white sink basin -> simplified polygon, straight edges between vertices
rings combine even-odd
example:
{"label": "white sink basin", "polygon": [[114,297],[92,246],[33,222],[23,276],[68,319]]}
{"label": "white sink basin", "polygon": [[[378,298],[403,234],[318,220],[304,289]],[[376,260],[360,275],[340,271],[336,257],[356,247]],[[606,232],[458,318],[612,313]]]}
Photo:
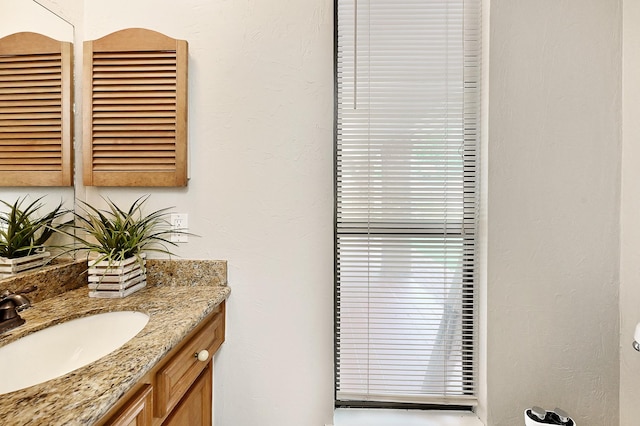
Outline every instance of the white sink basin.
{"label": "white sink basin", "polygon": [[0,382],[0,395],[29,387],[66,374],[74,370],[93,362],[119,348],[141,331],[148,322],[149,318],[147,314],[131,311],[118,311],[91,315],[52,326],[26,336],[0,348],[0,366],[2,366],[2,378]]}

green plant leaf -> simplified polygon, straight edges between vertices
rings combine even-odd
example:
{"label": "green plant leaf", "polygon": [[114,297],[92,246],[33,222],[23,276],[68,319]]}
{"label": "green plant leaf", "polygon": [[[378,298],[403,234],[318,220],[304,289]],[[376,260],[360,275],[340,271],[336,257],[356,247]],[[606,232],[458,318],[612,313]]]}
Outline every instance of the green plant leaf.
{"label": "green plant leaf", "polygon": [[122,208],[110,199],[103,198],[107,204],[107,209],[99,209],[83,201],[78,201],[78,208],[75,214],[74,232],[64,232],[78,242],[81,247],[70,250],[86,250],[88,256],[92,254],[100,261],[118,262],[134,256],[142,263],[141,253],[146,252],[153,252],[162,253],[170,256],[174,255],[169,246],[178,246],[169,239],[172,233],[192,234],[179,230],[172,230],[168,218],[171,208],[164,208],[144,214],[143,209],[149,195],[138,197],[128,208]]}
{"label": "green plant leaf", "polygon": [[11,204],[0,199],[0,202],[6,206],[8,210],[4,213],[0,212],[0,256],[10,258],[17,258],[30,255],[43,248],[53,233],[69,225],[69,222],[61,223],[55,222],[70,211],[62,208],[62,201],[57,207],[41,216],[37,216],[42,206],[41,201],[43,197],[39,197],[24,208],[23,204],[27,198],[27,195]]}

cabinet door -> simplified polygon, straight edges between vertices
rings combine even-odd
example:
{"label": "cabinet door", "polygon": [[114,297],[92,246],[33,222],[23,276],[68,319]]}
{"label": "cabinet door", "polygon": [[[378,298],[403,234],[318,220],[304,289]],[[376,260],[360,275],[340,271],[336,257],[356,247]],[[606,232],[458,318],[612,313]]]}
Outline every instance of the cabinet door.
{"label": "cabinet door", "polygon": [[140,28],[128,28],[107,35],[99,39],[83,42],[84,53],[83,74],[84,113],[82,120],[84,126],[83,165],[84,186],[187,186],[187,137],[188,43],[184,40],[178,40],[154,31]]}
{"label": "cabinet door", "polygon": [[[220,312],[216,315],[194,336],[187,341],[182,347],[156,374],[154,401],[154,413],[157,418],[165,418],[183,398],[185,393],[200,375],[224,339],[224,305],[221,305]],[[205,349],[209,352],[209,357],[207,361],[200,361],[194,355]]]}
{"label": "cabinet door", "polygon": [[184,397],[176,407],[168,419],[164,422],[164,426],[212,426],[212,363],[210,361]]}
{"label": "cabinet door", "polygon": [[113,426],[148,426],[152,424],[152,386],[146,383],[125,406],[110,420],[106,424]]}

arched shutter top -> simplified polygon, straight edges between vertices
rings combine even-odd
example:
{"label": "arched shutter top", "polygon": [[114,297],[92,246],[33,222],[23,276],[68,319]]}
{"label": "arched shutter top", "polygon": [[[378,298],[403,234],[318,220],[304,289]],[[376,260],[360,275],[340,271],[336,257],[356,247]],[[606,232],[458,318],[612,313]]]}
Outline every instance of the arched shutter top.
{"label": "arched shutter top", "polygon": [[133,28],[116,32],[96,40],[84,43],[84,170],[84,185],[105,186],[185,186],[187,182],[187,62],[188,50],[186,41],[174,39],[152,30]]}
{"label": "arched shutter top", "polygon": [[0,38],[0,186],[73,186],[72,100],[73,96],[72,74],[72,43],[58,41],[46,36],[31,32],[20,32]]}

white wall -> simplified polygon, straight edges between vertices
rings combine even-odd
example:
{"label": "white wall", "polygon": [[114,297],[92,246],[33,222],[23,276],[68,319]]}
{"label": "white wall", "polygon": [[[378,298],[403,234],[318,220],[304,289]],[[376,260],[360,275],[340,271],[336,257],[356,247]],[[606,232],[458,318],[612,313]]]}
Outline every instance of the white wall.
{"label": "white wall", "polygon": [[491,0],[488,176],[487,331],[487,404],[489,425],[522,425],[523,409],[535,404],[551,409],[558,405],[573,415],[580,426],[618,425],[618,318],[619,200],[621,93],[621,12],[619,0],[587,0],[568,2],[553,0]]}
{"label": "white wall", "polygon": [[61,41],[73,42],[73,29],[72,25],[42,6],[31,0],[0,0],[0,37],[22,31],[36,32]]}
{"label": "white wall", "polygon": [[[638,256],[630,247],[640,229],[636,216],[640,200],[634,190],[640,177],[633,163],[640,155],[633,143],[638,135],[632,76],[640,65],[639,53],[625,51],[625,119],[622,225],[622,368],[618,362],[618,317],[621,88],[620,12],[618,0],[583,0],[575,3],[552,0],[493,0],[485,7],[491,14],[489,66],[489,142],[486,152],[486,278],[484,331],[486,339],[485,371],[488,385],[483,392],[483,415],[491,426],[522,424],[522,410],[533,404],[567,409],[581,426],[618,425],[618,382],[621,369],[621,425],[631,425],[633,405],[638,399],[638,356],[630,351],[629,329],[638,319]],[[190,42],[190,106],[191,180],[187,189],[115,189],[77,188],[77,195],[96,204],[102,194],[124,203],[151,192],[150,207],[176,206],[176,211],[189,213],[191,230],[199,235],[178,251],[186,258],[228,259],[232,295],[228,305],[228,338],[216,359],[215,386],[216,425],[312,426],[331,423],[333,398],[332,121],[332,1],[170,0],[114,0],[107,2],[84,2],[84,16],[76,22],[76,40],[89,40],[126,27],[147,27]],[[640,19],[640,10],[629,9],[624,40],[633,43],[640,33],[631,26]],[[78,4],[67,16],[76,17],[83,0],[49,1],[54,4]],[[76,73],[81,69],[81,45],[76,45]]]}
{"label": "white wall", "polygon": [[200,235],[179,250],[185,258],[228,259],[232,292],[228,305],[227,339],[215,362],[215,422],[219,426],[246,425],[310,426],[332,423],[333,405],[333,200],[332,172],[333,166],[333,16],[331,0],[279,1],[226,0],[113,0],[84,3],[84,40],[90,40],[127,27],[146,27],[189,42],[189,138],[191,146],[190,181],[187,189],[87,189],[86,198],[93,203],[99,201],[99,195],[107,195],[119,202],[129,202],[141,194],[152,193],[149,207],[176,206],[175,212],[188,212],[191,231]]}
{"label": "white wall", "polygon": [[640,2],[624,0],[623,39],[623,76],[622,97],[623,105],[622,190],[621,219],[620,316],[621,320],[620,329],[620,424],[624,426],[638,424],[638,401],[640,401],[640,353],[633,350],[631,344],[636,323],[640,322],[640,252],[638,245],[640,234],[640,170],[638,163],[640,159],[640,122],[638,118],[640,113],[640,47]]}

